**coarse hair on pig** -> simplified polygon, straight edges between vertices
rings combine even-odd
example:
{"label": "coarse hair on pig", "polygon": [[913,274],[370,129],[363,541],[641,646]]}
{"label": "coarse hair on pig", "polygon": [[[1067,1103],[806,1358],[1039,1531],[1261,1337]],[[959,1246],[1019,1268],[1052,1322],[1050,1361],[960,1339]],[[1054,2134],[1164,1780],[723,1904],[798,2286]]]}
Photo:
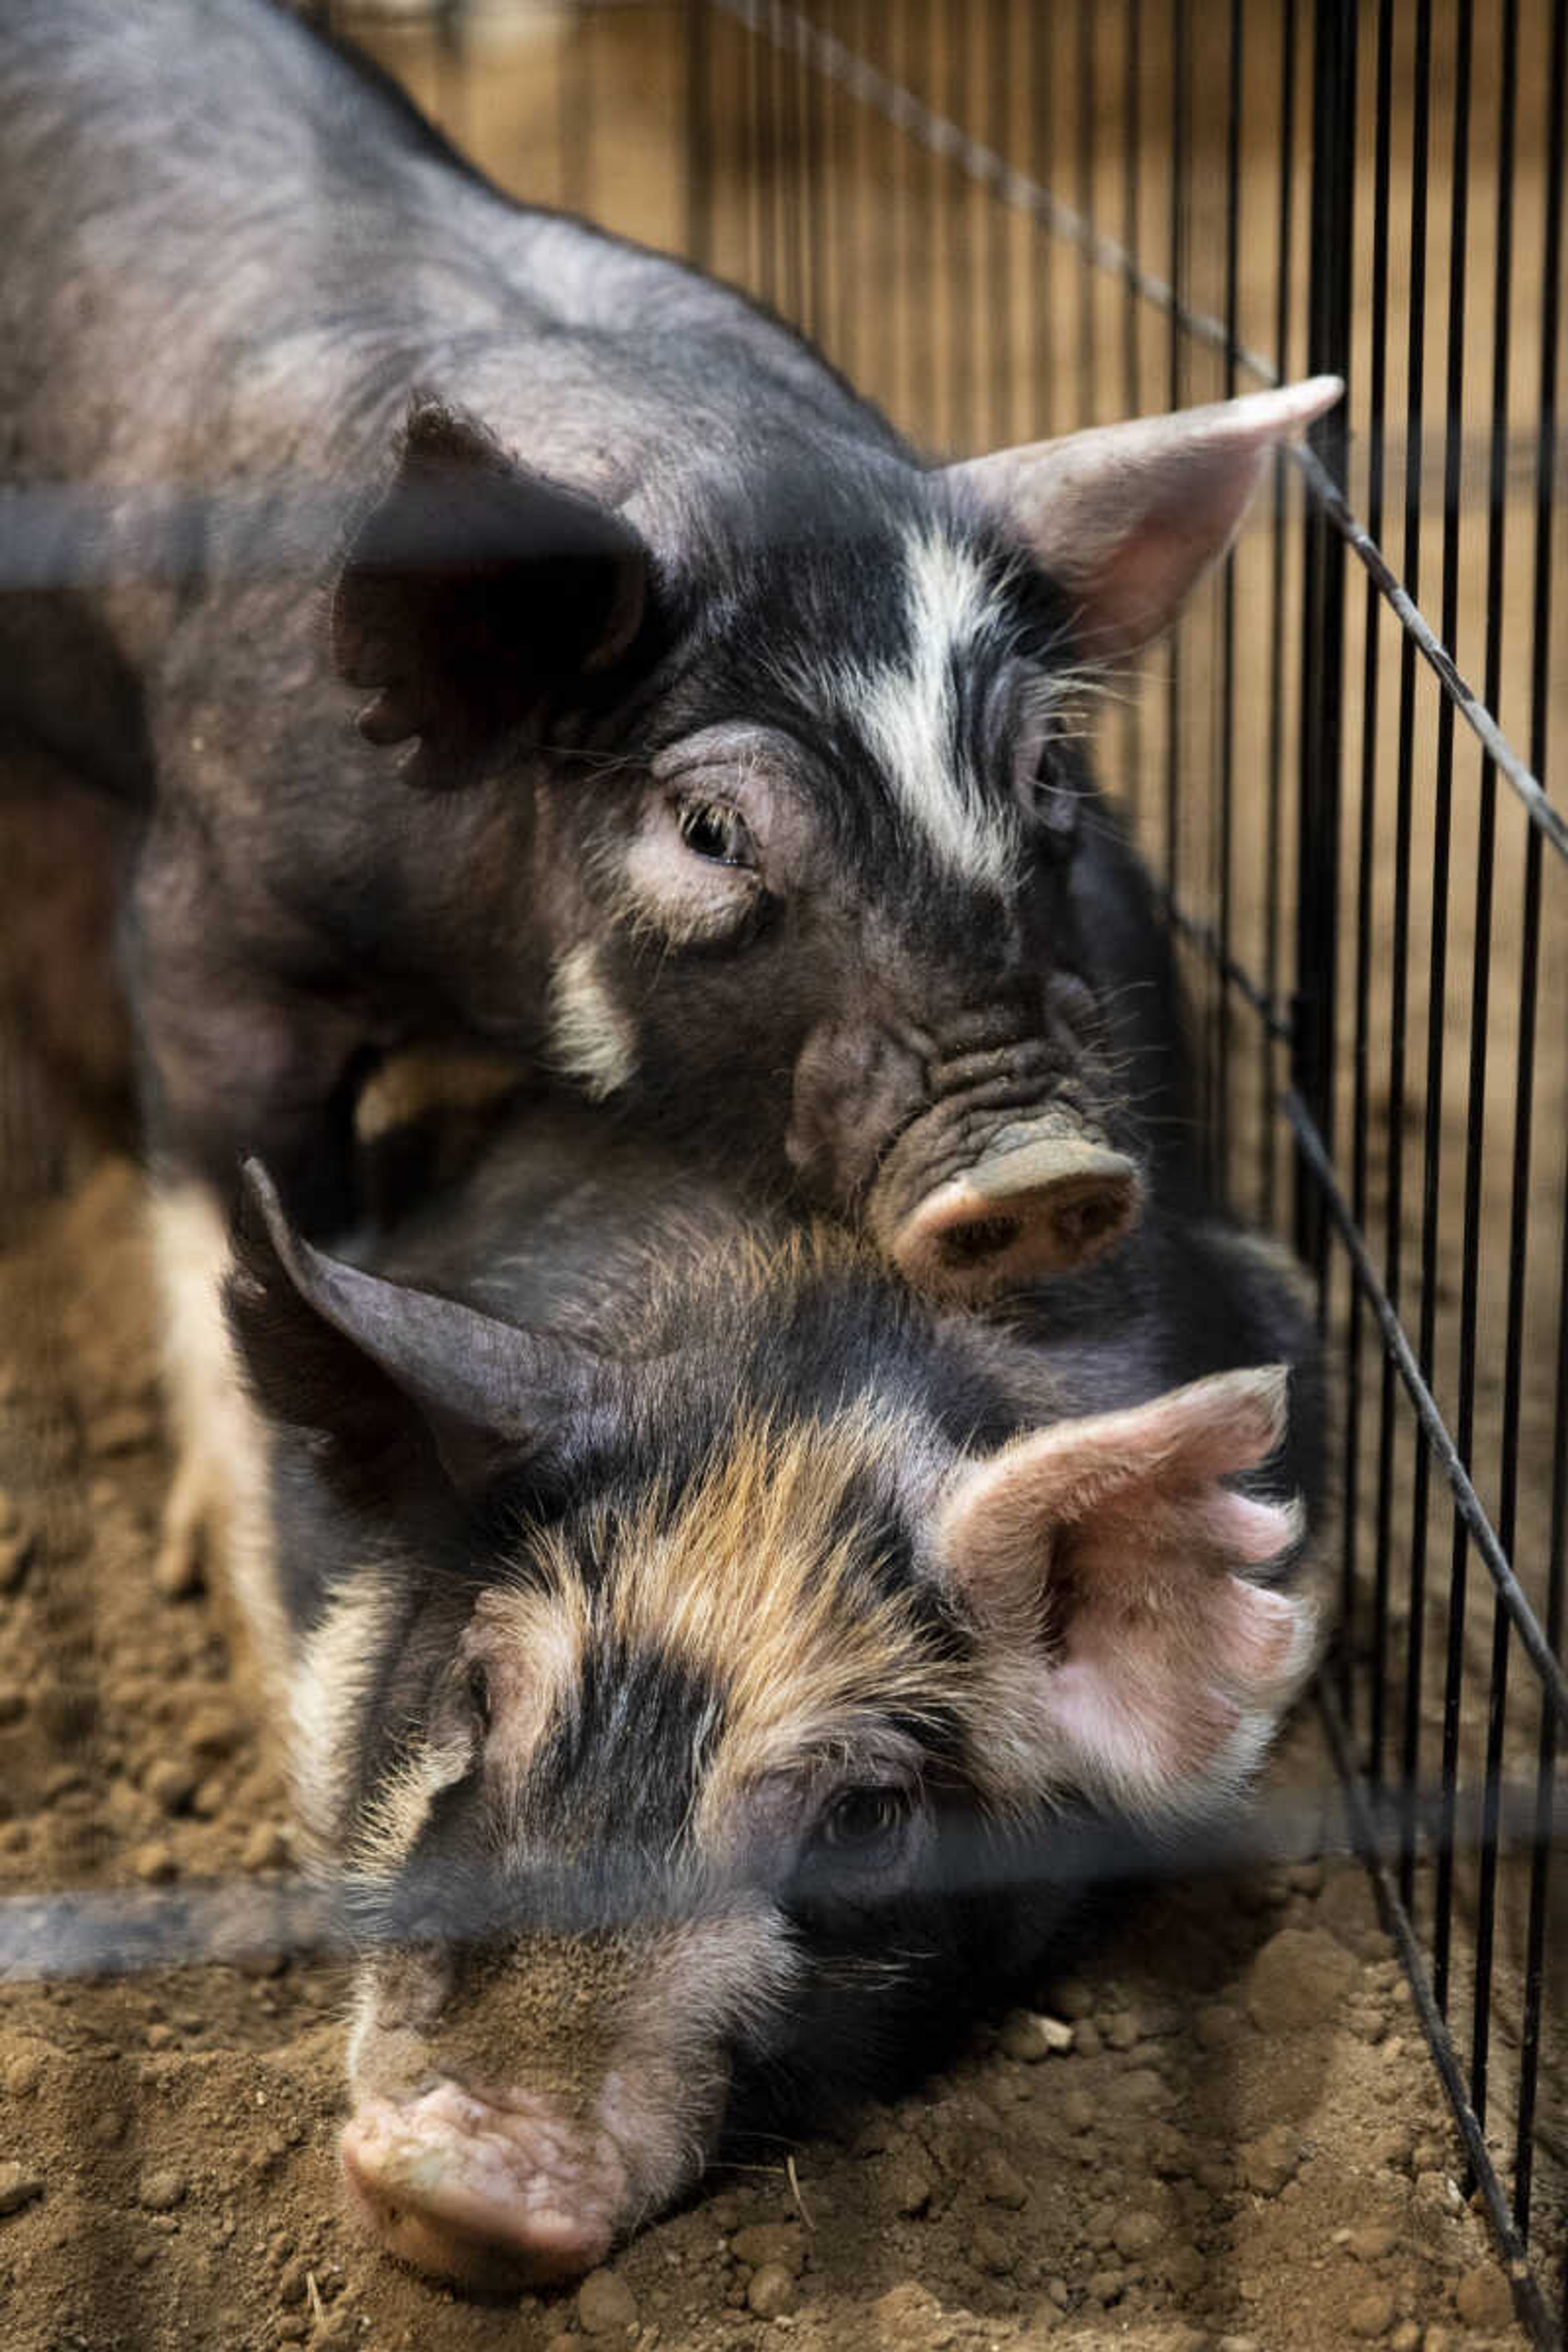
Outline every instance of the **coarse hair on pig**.
{"label": "coarse hair on pig", "polygon": [[[1236,1794],[1312,1656],[1314,1609],[1289,1573],[1301,1516],[1271,1467],[1286,1432],[1290,1379],[1281,1365],[1227,1370],[1120,1403],[1069,1346],[1053,1351],[919,1300],[841,1233],[793,1233],[715,1204],[684,1169],[575,1268],[550,1236],[511,1263],[488,1242],[493,1214],[542,1161],[546,1196],[582,1161],[562,1228],[601,1235],[594,1183],[616,1184],[616,1138],[584,1112],[556,1151],[521,1121],[517,1154],[424,1212],[381,1255],[398,1280],[326,1256],[292,1232],[259,1176],[237,1236],[230,1327],[272,1436],[276,1578],[291,1625],[297,1778],[316,1846],[367,1937],[349,2060],[353,2104],[343,2155],[353,2200],[385,2246],[428,2269],[464,2279],[572,2274],[691,2182],[731,2125],[876,2084],[952,2028],[980,1988],[1035,1954],[1072,1891],[1074,1837],[1093,1822],[1190,1822]],[[479,1300],[549,1307],[544,1330],[494,1317]],[[456,1272],[453,1223],[479,1272]]]}

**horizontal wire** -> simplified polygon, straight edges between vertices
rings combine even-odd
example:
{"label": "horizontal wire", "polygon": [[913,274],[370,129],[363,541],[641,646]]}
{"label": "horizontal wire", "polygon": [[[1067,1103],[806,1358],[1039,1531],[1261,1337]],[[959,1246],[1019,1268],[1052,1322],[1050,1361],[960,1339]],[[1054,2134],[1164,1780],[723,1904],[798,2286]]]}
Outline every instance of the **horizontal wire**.
{"label": "horizontal wire", "polygon": [[[83,1888],[0,1896],[0,1984],[132,1972],[195,1962],[244,1967],[264,1957],[345,1958],[384,1942],[416,1941],[435,1918],[443,1937],[463,1938],[513,1932],[529,1923],[527,1904],[499,1874],[487,1885],[427,1865],[409,1870],[395,1887],[366,1889],[362,1881],[298,1876],[266,1884],[247,1876],[164,1889]],[[1185,1880],[1195,1871],[1228,1872],[1362,1856],[1361,1833],[1340,1821],[1342,1790],[1337,1780],[1308,1791],[1278,1791],[1235,1816],[1156,1833],[1113,1822],[1062,1821],[1004,1843],[979,1823],[962,1855],[944,1854],[931,1885],[943,1894],[970,1897],[1026,1886],[1073,1890],[1127,1881]],[[1446,1796],[1436,1786],[1374,1824],[1374,1849],[1392,1857],[1415,1835],[1431,1840],[1444,1821]],[[1538,1789],[1533,1776],[1499,1791],[1499,1836],[1508,1851],[1531,1852],[1539,1839]],[[615,1872],[618,1852],[606,1844],[580,1876],[598,1890]],[[621,1910],[635,1919],[641,1859],[632,1855],[624,1880],[635,1895]],[[1480,1817],[1482,1790],[1461,1790],[1458,1818]],[[398,1905],[398,1918],[377,1922],[368,1913],[382,1895]]]}
{"label": "horizontal wire", "polygon": [[1293,1034],[1289,1012],[1232,952],[1223,948],[1214,923],[1186,913],[1168,894],[1162,893],[1165,916],[1173,929],[1194,946],[1258,1016],[1262,1026],[1270,1038],[1288,1043]]}

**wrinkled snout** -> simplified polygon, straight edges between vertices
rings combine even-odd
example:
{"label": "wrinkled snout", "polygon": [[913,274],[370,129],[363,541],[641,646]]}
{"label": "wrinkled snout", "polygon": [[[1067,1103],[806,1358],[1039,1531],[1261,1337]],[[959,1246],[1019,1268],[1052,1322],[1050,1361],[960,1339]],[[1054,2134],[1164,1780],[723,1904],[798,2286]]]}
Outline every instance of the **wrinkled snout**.
{"label": "wrinkled snout", "polygon": [[981,1297],[1011,1283],[1081,1269],[1110,1250],[1137,1220],[1142,1189],[1134,1161],[1059,1118],[1031,1128],[1009,1128],[970,1164],[932,1185],[905,1211],[898,1205],[897,1171],[889,1171],[873,1199],[872,1220],[887,1255],[914,1286],[932,1295],[958,1299]]}
{"label": "wrinkled snout", "polygon": [[503,2106],[446,2083],[405,2102],[375,2097],[361,2103],[343,2133],[340,2147],[344,2173],[357,2213],[384,2250],[425,2273],[470,2286],[519,2288],[567,2280],[593,2268],[608,2252],[627,2200],[626,2171],[608,2134],[574,2124],[546,2099],[524,2096]]}
{"label": "wrinkled snout", "polygon": [[1142,1181],[1137,1162],[1110,1141],[1091,1107],[1105,1094],[1097,1010],[1086,988],[1058,974],[1047,990],[1007,993],[931,1024],[851,1016],[826,1025],[811,1038],[797,1065],[788,1150],[803,1183],[841,1211],[859,1209],[879,1248],[916,1287],[944,1299],[975,1301],[1022,1280],[1078,1271],[1111,1249],[1139,1216]]}

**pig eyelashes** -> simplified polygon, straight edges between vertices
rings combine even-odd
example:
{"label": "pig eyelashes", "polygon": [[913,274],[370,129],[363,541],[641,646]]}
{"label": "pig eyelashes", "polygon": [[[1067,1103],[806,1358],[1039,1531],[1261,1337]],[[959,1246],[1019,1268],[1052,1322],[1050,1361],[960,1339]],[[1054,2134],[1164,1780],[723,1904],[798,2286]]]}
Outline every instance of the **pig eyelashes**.
{"label": "pig eyelashes", "polygon": [[616,880],[616,912],[634,937],[646,937],[663,949],[706,944],[741,946],[752,936],[752,927],[767,904],[759,869],[760,854],[753,831],[731,803],[711,793],[693,793],[689,799],[659,796],[647,809],[626,846]]}
{"label": "pig eyelashes", "polygon": [[683,843],[693,856],[708,863],[754,871],[758,863],[756,846],[750,829],[738,811],[721,800],[693,795],[678,797],[673,805],[677,829]]}

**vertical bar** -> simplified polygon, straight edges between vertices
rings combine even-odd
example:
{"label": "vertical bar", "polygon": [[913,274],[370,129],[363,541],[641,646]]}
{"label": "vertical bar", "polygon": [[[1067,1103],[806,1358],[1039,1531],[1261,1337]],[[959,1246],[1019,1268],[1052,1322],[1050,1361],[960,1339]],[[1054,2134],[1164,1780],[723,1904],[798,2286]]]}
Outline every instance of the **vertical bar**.
{"label": "vertical bar", "polygon": [[[898,134],[896,149],[894,254],[891,280],[901,324],[893,317],[886,347],[889,386],[895,365],[900,366],[905,412],[899,421],[927,441],[932,435],[934,413],[933,365],[930,350],[920,341],[920,324],[927,308],[913,299],[917,257],[934,269],[934,181],[938,167],[935,157],[922,156],[907,137]],[[916,87],[916,61],[930,0],[893,0],[889,42],[889,74],[899,87]]]}
{"label": "vertical bar", "polygon": [[[1402,635],[1393,930],[1384,1283],[1392,1306],[1398,1308],[1403,1252],[1404,1134],[1416,648],[1407,632]],[[1403,575],[1412,600],[1419,596],[1425,382],[1425,310],[1431,77],[1431,0],[1418,0],[1415,28],[1411,179],[1409,310],[1407,324]],[[1415,1859],[1415,1818],[1426,1631],[1424,1555],[1412,1550],[1408,1592],[1408,1627],[1401,1757],[1400,1895],[1407,1909],[1413,1905]],[[1385,1351],[1381,1396],[1377,1536],[1378,1573],[1383,1573],[1391,1550],[1395,1375]]]}
{"label": "vertical bar", "polygon": [[[942,299],[947,247],[945,211],[946,179],[942,157],[932,149],[923,173],[926,235],[917,242],[916,252],[927,257],[932,280],[925,310],[910,302],[912,332],[931,323],[931,304]],[[925,436],[945,448],[949,446],[949,423],[945,404],[948,386],[943,381],[929,335],[921,347],[930,406]],[[939,72],[942,27],[942,0],[919,0],[920,18],[924,37],[920,45],[920,62],[933,97],[942,89]]]}
{"label": "vertical bar", "polygon": [[[1296,965],[1292,1051],[1292,1082],[1332,1152],[1344,616],[1344,549],[1320,510],[1307,518],[1304,578]],[[1308,371],[1349,376],[1354,182],[1357,10],[1354,0],[1314,0]],[[1296,1237],[1299,1253],[1316,1273],[1322,1302],[1328,1227],[1305,1162],[1297,1158]],[[1348,436],[1343,403],[1311,429],[1318,454],[1336,483],[1344,483]]]}
{"label": "vertical bar", "polygon": [[[903,331],[899,342],[907,367],[908,411],[903,422],[928,444],[935,438],[937,408],[934,355],[920,332],[934,297],[932,283],[937,274],[940,160],[900,134],[899,141],[898,261],[893,275],[903,310]],[[891,52],[890,75],[899,87],[918,89],[920,66],[929,47],[931,0],[895,0],[891,23],[898,43]],[[923,267],[928,276],[925,302],[914,299],[917,271]]]}
{"label": "vertical bar", "polygon": [[[1357,871],[1352,1109],[1352,1207],[1358,1228],[1364,1229],[1368,1206],[1368,1136],[1370,1125],[1370,1024],[1379,700],[1379,632],[1383,592],[1370,577],[1366,595],[1363,688],[1361,797]],[[1394,0],[1380,0],[1377,39],[1367,520],[1372,540],[1381,545],[1384,514]],[[1351,1285],[1346,1353],[1340,1671],[1342,1711],[1353,1731],[1351,1666],[1355,1613],[1362,1398],[1363,1300],[1360,1284]],[[1386,1749],[1389,1643],[1389,1561],[1384,1549],[1373,1563],[1373,1653],[1367,1769],[1374,1793],[1382,1790]]]}
{"label": "vertical bar", "polygon": [[[1457,1444],[1468,1463],[1473,1450],[1487,1071],[1496,818],[1496,773],[1492,761],[1482,757],[1478,819],[1475,931],[1471,986],[1471,1040],[1465,1177]],[[1503,0],[1498,131],[1490,440],[1489,444],[1485,691],[1488,709],[1495,710],[1500,699],[1517,83],[1518,0]],[[1478,1893],[1471,2068],[1472,2105],[1484,2123],[1488,2096],[1490,1997],[1496,1906],[1502,1743],[1507,1706],[1510,1632],[1501,1597],[1494,1593],[1491,1662]],[[1512,1226],[1505,1387],[1517,1392],[1524,1334],[1512,1311],[1523,1305],[1522,1279],[1527,1236],[1522,1221]],[[1505,1480],[1500,1508],[1499,1538],[1511,1559],[1516,1534],[1516,1484]],[[1516,1099],[1514,1171],[1519,1173],[1521,1129],[1528,1136],[1531,1106],[1528,1077]],[[1466,1542],[1463,1518],[1455,1513],[1454,1550],[1457,1558]],[[1521,1002],[1521,1024],[1534,1022]],[[1529,1213],[1515,1192],[1514,1212]]]}
{"label": "vertical bar", "polygon": [[[1095,223],[1094,145],[1097,95],[1095,26],[1098,12],[1093,0],[1079,0],[1076,15],[1076,56],[1078,85],[1074,179],[1076,208],[1092,234]],[[1094,263],[1087,250],[1080,249],[1078,274],[1078,424],[1084,426],[1095,421],[1099,407],[1096,355]]]}
{"label": "vertical bar", "polygon": [[[1179,314],[1187,296],[1188,211],[1190,195],[1191,30],[1189,0],[1173,0],[1172,20],[1171,100],[1171,183],[1169,272],[1173,297],[1168,341],[1168,405],[1173,410],[1183,404],[1186,371],[1184,332]],[[1167,659],[1166,830],[1165,887],[1172,905],[1179,901],[1181,877],[1179,845],[1183,682],[1180,631],[1169,639]]]}
{"label": "vertical bar", "polygon": [[834,190],[826,133],[827,83],[804,46],[800,52],[801,103],[801,182],[809,197],[803,267],[805,283],[803,316],[807,331],[814,339],[822,339],[828,323],[827,288],[827,257],[833,248],[831,211]]}
{"label": "vertical bar", "polygon": [[[950,393],[948,446],[958,453],[971,449],[975,430],[973,307],[976,288],[972,216],[973,183],[962,165],[955,163],[943,177],[942,194],[950,226],[947,302]],[[967,135],[970,131],[969,8],[943,5],[940,11],[947,70],[945,102],[940,109]]]}
{"label": "vertical bar", "polygon": [[592,106],[591,83],[591,22],[587,10],[575,9],[565,26],[558,87],[561,170],[561,202],[565,209],[578,213],[589,213],[593,205],[591,135]]}
{"label": "vertical bar", "polygon": [[[846,249],[838,263],[843,308],[837,324],[836,343],[838,363],[852,381],[858,381],[863,367],[861,329],[864,306],[859,297],[865,269],[868,209],[865,199],[868,184],[869,112],[862,101],[847,94],[848,126],[844,163],[848,191],[844,209]],[[854,55],[866,55],[866,28],[861,20],[868,0],[847,0],[847,39]]]}
{"label": "vertical bar", "polygon": [[[1219,959],[1214,984],[1214,1020],[1210,1055],[1212,1069],[1205,1150],[1210,1163],[1212,1192],[1218,1200],[1229,1197],[1231,1002],[1230,984],[1233,909],[1233,807],[1236,660],[1236,560],[1234,550],[1224,565],[1220,588],[1219,768],[1215,853],[1218,880],[1216,924]],[[1240,145],[1243,60],[1243,0],[1231,0],[1226,129],[1225,349],[1223,387],[1226,398],[1237,391],[1239,290]]]}
{"label": "vertical bar", "polygon": [[755,131],[752,158],[756,201],[755,289],[764,300],[776,304],[778,293],[777,185],[778,151],[775,92],[778,52],[770,36],[773,9],[777,0],[767,0],[770,29],[752,34],[748,45],[750,80],[753,102]]}
{"label": "vertical bar", "polygon": [[[1025,17],[1028,47],[1025,68],[1029,94],[1030,133],[1028,168],[1036,185],[1053,191],[1054,152],[1052,99],[1047,67],[1049,47],[1040,8],[1028,6]],[[1032,429],[1044,436],[1054,431],[1055,391],[1053,289],[1053,240],[1048,229],[1036,227],[1031,247],[1037,258],[1037,293],[1033,292],[1033,379],[1038,405]]]}
{"label": "vertical bar", "polygon": [[[1006,446],[1015,436],[1013,231],[1016,215],[989,192],[985,203],[990,268],[986,293],[989,316],[990,383],[987,437],[992,446]],[[984,138],[994,153],[1010,158],[1012,151],[1010,104],[1012,84],[1014,10],[1010,0],[994,0],[991,37],[988,40]]]}
{"label": "vertical bar", "polygon": [[[1545,776],[1552,671],[1552,565],[1554,490],[1558,457],[1558,374],[1563,289],[1564,190],[1568,184],[1568,0],[1557,0],[1553,12],[1547,121],[1532,596],[1531,756],[1533,772]],[[1536,2103],[1547,1970],[1546,1943],[1558,1733],[1550,1695],[1542,1694],[1520,2058],[1521,2089],[1514,2150],[1514,2213],[1521,2236],[1529,2231],[1532,2200]],[[1522,1331],[1514,1325],[1515,1287],[1522,1314],[1530,1161],[1527,1108],[1532,1076],[1542,847],[1539,830],[1527,827],[1518,1075],[1520,1109],[1513,1176],[1508,1368],[1515,1376],[1505,1388],[1501,1473],[1503,1502],[1511,1513],[1518,1463],[1520,1396],[1515,1358],[1522,1358]],[[1568,1187],[1564,1184],[1559,1323],[1545,1631],[1554,1655],[1563,1655],[1568,1564]],[[1568,2335],[1568,2283],[1565,2278],[1563,2321]],[[1556,1954],[1559,1979],[1567,1956]]]}
{"label": "vertical bar", "polygon": [[445,131],[460,144],[468,144],[471,137],[470,92],[468,55],[466,0],[439,0],[436,19],[436,79],[437,117]]}
{"label": "vertical bar", "polygon": [[776,5],[773,11],[773,86],[780,182],[776,215],[779,247],[779,309],[792,324],[802,325],[806,317],[805,268],[809,215],[816,197],[805,167],[799,100],[802,62],[797,52],[784,40],[784,8]]}
{"label": "vertical bar", "polygon": [[[1436,1340],[1447,962],[1447,937],[1455,709],[1447,694],[1439,701],[1436,772],[1422,1213],[1422,1284],[1417,1350],[1423,1378],[1431,1379]],[[1473,0],[1458,0],[1453,124],[1444,487],[1444,545],[1440,625],[1444,645],[1453,647],[1458,631],[1459,511],[1463,441],[1464,348]],[[1458,1746],[1463,1695],[1468,1547],[1461,1522],[1456,1537],[1449,1589],[1433,1953],[1433,1991],[1441,2013],[1448,2012]],[[1413,1558],[1426,1550],[1431,1451],[1424,1444],[1417,1451],[1413,1499]]]}
{"label": "vertical bar", "polygon": [[[1276,466],[1273,487],[1273,535],[1269,648],[1269,710],[1265,843],[1266,888],[1264,971],[1268,1003],[1278,1004],[1280,996],[1285,673],[1284,665],[1286,490],[1284,468]],[[1279,131],[1279,199],[1274,331],[1275,362],[1281,379],[1289,381],[1292,321],[1296,88],[1298,48],[1298,0],[1285,0]],[[1277,1223],[1276,1156],[1273,1139],[1276,1106],[1276,1046],[1267,1025],[1260,1025],[1260,1130],[1264,1138],[1261,1217],[1268,1226]]]}
{"label": "vertical bar", "polygon": [[[1140,71],[1142,57],[1142,0],[1125,0],[1122,111],[1122,243],[1133,271],[1140,268],[1140,160],[1141,140]],[[1122,717],[1122,799],[1131,829],[1137,835],[1142,793],[1142,738],[1141,697],[1130,695]],[[1142,407],[1140,355],[1140,297],[1130,275],[1125,286],[1122,311],[1122,409],[1127,417],[1138,416]]]}

